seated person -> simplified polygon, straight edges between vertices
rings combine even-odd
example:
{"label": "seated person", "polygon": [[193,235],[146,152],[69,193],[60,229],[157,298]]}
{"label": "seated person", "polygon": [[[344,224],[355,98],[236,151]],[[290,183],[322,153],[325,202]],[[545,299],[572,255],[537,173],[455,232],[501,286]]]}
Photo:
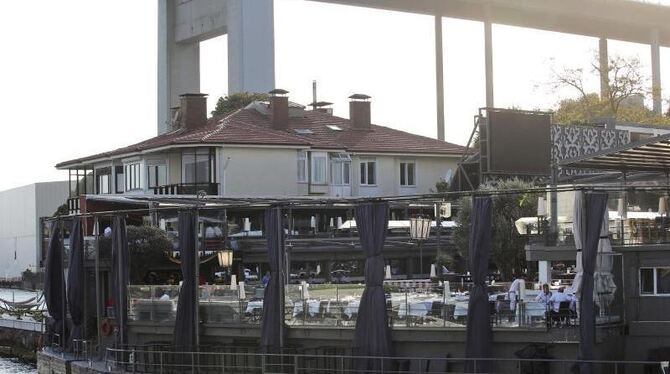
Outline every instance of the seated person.
{"label": "seated person", "polygon": [[551,309],[550,311],[552,316],[556,317],[560,317],[558,315],[560,310],[560,306],[561,302],[565,302],[572,303],[573,301],[573,297],[565,293],[565,287],[560,287],[557,292],[552,295],[549,300],[550,305]]}
{"label": "seated person", "polygon": [[549,310],[550,306],[550,298],[551,298],[553,294],[550,290],[548,284],[544,283],[542,287],[542,291],[536,296],[535,301],[540,302],[544,305],[547,310]]}

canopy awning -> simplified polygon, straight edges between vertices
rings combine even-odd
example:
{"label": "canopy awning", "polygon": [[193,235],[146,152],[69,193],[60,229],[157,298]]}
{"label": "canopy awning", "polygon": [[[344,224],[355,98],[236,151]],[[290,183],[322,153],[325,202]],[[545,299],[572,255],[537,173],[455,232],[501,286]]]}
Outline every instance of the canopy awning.
{"label": "canopy awning", "polygon": [[582,169],[611,170],[626,172],[634,172],[638,171],[649,172],[660,172],[665,173],[670,172],[670,133],[663,135],[645,139],[627,144],[623,146],[603,150],[576,158],[562,160],[559,164],[561,167]]}

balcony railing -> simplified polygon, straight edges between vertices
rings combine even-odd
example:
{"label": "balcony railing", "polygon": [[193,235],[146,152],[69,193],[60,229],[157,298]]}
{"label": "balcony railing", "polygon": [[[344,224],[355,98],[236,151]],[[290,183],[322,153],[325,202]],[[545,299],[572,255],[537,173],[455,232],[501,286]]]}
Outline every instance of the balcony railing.
{"label": "balcony railing", "polygon": [[218,183],[182,183],[178,184],[174,184],[159,186],[153,188],[153,193],[157,195],[197,195],[200,191],[204,191],[208,195],[218,195]]}
{"label": "balcony railing", "polygon": [[75,197],[73,198],[69,198],[67,199],[67,203],[69,214],[79,214],[80,212],[80,201],[79,197]]}

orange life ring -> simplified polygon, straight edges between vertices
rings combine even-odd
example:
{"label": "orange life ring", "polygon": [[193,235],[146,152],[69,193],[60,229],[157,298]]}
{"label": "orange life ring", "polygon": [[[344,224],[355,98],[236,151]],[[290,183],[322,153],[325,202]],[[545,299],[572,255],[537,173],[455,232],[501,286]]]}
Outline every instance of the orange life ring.
{"label": "orange life ring", "polygon": [[101,332],[104,336],[108,336],[111,334],[112,330],[112,326],[109,320],[110,319],[105,318],[102,320],[101,327]]}

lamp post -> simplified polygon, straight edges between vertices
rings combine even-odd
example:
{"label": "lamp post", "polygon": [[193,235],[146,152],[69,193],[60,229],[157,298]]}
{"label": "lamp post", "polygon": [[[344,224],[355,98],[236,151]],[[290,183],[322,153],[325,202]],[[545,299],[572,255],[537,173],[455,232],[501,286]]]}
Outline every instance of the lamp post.
{"label": "lamp post", "polygon": [[[230,249],[222,248],[224,249],[219,250],[217,254],[218,264],[223,268],[228,268],[232,265],[233,261],[233,251]],[[231,279],[232,281],[232,276]]]}
{"label": "lamp post", "polygon": [[420,261],[420,271],[423,272],[423,262],[422,249],[421,245],[423,240],[425,240],[429,237],[430,231],[431,220],[426,218],[418,217],[410,218],[410,236],[412,240],[416,240],[419,249]]}

